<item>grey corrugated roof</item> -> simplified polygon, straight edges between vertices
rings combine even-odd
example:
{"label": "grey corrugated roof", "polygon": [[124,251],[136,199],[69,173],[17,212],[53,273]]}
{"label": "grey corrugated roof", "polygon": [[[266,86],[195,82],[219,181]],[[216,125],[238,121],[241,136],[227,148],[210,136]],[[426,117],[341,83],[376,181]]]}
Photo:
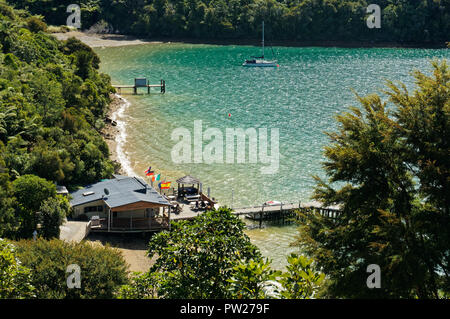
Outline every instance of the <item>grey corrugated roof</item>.
{"label": "grey corrugated roof", "polygon": [[198,184],[202,183],[196,178],[189,175],[188,175],[176,180],[177,183],[182,184]]}
{"label": "grey corrugated roof", "polygon": [[[71,193],[72,199],[70,202],[72,206],[82,205],[97,200],[103,199],[108,206],[112,208],[142,201],[163,205],[169,205],[169,202],[165,199],[143,180],[141,178],[121,176],[122,175],[114,175],[114,179],[102,181],[88,186],[75,192]],[[110,194],[106,195],[105,193],[106,188]]]}

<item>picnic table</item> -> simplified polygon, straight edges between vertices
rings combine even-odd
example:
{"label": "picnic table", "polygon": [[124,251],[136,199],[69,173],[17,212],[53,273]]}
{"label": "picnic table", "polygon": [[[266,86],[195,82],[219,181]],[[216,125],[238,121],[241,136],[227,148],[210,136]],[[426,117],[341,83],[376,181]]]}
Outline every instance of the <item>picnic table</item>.
{"label": "picnic table", "polygon": [[187,195],[186,194],[185,199],[190,202],[199,200],[200,199],[200,195]]}

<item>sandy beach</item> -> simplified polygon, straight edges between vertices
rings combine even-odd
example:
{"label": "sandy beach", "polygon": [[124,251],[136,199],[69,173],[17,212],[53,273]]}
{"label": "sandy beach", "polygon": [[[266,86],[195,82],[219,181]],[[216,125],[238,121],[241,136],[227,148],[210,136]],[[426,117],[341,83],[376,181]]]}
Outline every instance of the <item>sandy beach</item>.
{"label": "sandy beach", "polygon": [[106,122],[104,128],[100,131],[103,137],[108,146],[110,159],[114,162],[118,163],[122,166],[116,173],[123,175],[126,175],[127,173],[123,166],[122,159],[123,154],[120,154],[121,150],[119,144],[121,141],[119,137],[124,127],[121,123],[117,124],[118,113],[122,111],[121,109],[126,108],[128,102],[119,95],[115,94],[110,95],[111,102],[107,111],[106,118],[116,121],[114,125],[113,122]]}
{"label": "sandy beach", "polygon": [[133,37],[124,35],[112,34],[98,34],[76,31],[71,31],[64,33],[53,33],[52,35],[61,40],[66,40],[71,37],[74,37],[78,39],[93,48],[100,47],[114,47],[128,45],[136,45],[154,43],[162,43],[159,41],[155,41],[140,39]]}

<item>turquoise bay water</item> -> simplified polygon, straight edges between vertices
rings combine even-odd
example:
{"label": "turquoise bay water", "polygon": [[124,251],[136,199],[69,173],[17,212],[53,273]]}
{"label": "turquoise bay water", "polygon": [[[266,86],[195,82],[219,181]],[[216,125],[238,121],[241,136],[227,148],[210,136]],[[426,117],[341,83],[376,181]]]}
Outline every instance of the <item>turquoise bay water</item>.
{"label": "turquoise bay water", "polygon": [[[279,60],[280,68],[245,68],[240,65],[248,57],[259,54],[259,48],[248,46],[231,46],[172,44],[151,44],[145,45],[95,49],[102,59],[101,70],[111,76],[114,84],[132,84],[135,77],[148,77],[151,83],[159,83],[160,79],[166,79],[167,91],[165,95],[123,95],[131,104],[120,119],[126,124],[126,140],[124,150],[129,162],[128,171],[142,176],[145,169],[150,165],[160,172],[164,179],[171,181],[188,174],[198,177],[222,204],[238,206],[258,205],[269,200],[288,202],[308,201],[314,185],[312,175],[324,176],[321,166],[323,146],[329,141],[323,132],[336,130],[335,115],[345,111],[350,105],[357,106],[352,89],[361,95],[379,92],[387,79],[404,82],[410,90],[414,87],[414,80],[409,73],[415,68],[429,73],[431,58],[450,58],[449,50],[401,49],[364,49],[275,47],[275,51]],[[209,127],[218,128],[225,135],[225,128],[279,128],[280,158],[278,174],[264,176],[259,169],[266,164],[175,164],[171,158],[171,151],[176,142],[171,140],[171,133],[176,128],[185,127],[193,134],[194,120],[202,120],[204,130]],[[260,230],[249,230],[248,233],[264,254],[274,259],[275,266],[283,265],[284,256],[293,249],[287,247],[296,234],[295,226],[285,227],[270,227]]]}

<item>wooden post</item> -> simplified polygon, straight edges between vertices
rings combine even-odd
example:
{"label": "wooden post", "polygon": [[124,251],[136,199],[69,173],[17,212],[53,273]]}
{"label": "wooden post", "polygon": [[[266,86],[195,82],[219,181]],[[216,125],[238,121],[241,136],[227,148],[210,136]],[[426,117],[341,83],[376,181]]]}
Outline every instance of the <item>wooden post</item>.
{"label": "wooden post", "polygon": [[281,202],[280,209],[280,214],[281,216],[280,217],[282,218],[282,222],[284,225],[284,215],[282,209],[283,204]]}
{"label": "wooden post", "polygon": [[137,93],[137,87],[136,85],[133,87],[134,91],[135,96]]}
{"label": "wooden post", "polygon": [[152,217],[148,209],[148,208],[145,209],[147,216],[148,229],[151,230],[152,228]]}
{"label": "wooden post", "polygon": [[259,228],[262,228],[262,222],[264,209],[264,205],[263,204],[260,214]]}
{"label": "wooden post", "polygon": [[108,214],[108,232],[110,231],[111,223],[111,209],[109,209]]}
{"label": "wooden post", "polygon": [[171,208],[169,205],[168,218],[168,226],[169,232],[171,229],[170,215],[171,213]]}

